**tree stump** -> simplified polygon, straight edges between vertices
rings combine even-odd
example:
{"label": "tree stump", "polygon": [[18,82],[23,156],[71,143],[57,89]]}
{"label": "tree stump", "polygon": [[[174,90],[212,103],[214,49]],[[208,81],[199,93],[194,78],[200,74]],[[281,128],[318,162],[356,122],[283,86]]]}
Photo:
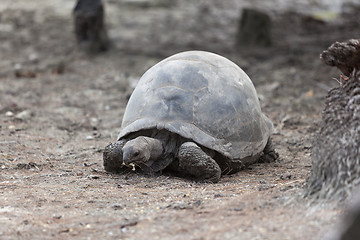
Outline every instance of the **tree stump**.
{"label": "tree stump", "polygon": [[238,24],[238,29],[237,31],[235,47],[238,48],[253,46],[267,47],[271,45],[271,18],[265,13],[252,9],[246,9],[246,8],[242,10],[242,16]]}
{"label": "tree stump", "polygon": [[107,50],[109,46],[109,42],[105,25],[104,18],[104,8],[101,0],[78,0],[73,13],[74,17],[74,21],[75,35],[79,46],[89,52],[96,52],[103,51]]}

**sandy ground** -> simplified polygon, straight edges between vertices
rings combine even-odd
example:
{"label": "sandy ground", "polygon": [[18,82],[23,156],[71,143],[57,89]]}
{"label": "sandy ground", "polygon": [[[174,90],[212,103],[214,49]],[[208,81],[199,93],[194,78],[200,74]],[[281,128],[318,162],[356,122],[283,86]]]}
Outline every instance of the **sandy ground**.
{"label": "sandy ground", "polygon": [[[233,45],[238,14],[232,7],[233,1],[201,1],[194,3],[190,1],[158,1],[147,7],[127,1],[106,1],[108,30],[113,45],[110,51],[96,56],[90,56],[78,50],[74,39],[71,12],[74,1],[32,1],[18,0],[11,4],[0,3],[0,192],[0,239],[233,239],[322,239],[333,234],[343,210],[343,205],[316,203],[302,198],[303,188],[311,167],[311,149],[313,136],[319,126],[324,97],[329,89],[338,84],[333,78],[339,78],[339,73],[321,63],[318,58],[320,52],[333,42],[356,37],[357,20],[351,13],[324,22],[291,13],[272,12],[274,45],[266,49],[243,49],[235,52]],[[108,143],[116,140],[125,106],[137,79],[150,67],[163,58],[177,52],[191,49],[209,50],[225,56],[237,63],[246,71],[256,86],[263,110],[275,123],[274,144],[281,158],[273,163],[256,164],[244,171],[222,178],[218,184],[199,183],[169,175],[144,176],[130,172],[124,175],[108,174],[102,168],[102,150]]]}

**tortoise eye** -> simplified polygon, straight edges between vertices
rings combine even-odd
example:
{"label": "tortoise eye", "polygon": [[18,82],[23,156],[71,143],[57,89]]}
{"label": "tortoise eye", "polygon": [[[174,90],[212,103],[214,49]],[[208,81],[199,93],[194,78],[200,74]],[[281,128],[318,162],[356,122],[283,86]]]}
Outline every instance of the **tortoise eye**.
{"label": "tortoise eye", "polygon": [[139,156],[140,152],[139,154],[139,151],[137,151],[133,153],[134,158],[135,157]]}

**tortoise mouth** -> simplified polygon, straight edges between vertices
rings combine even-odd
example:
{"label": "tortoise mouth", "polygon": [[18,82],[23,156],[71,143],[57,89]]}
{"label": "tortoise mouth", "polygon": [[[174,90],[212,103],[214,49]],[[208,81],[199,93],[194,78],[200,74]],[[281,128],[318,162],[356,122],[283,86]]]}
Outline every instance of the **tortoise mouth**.
{"label": "tortoise mouth", "polygon": [[272,131],[267,122],[265,122],[267,118],[264,115],[264,122],[261,130],[264,137],[258,141],[239,141],[231,142],[224,139],[214,137],[209,134],[195,125],[194,124],[175,121],[163,122],[149,118],[141,118],[124,127],[121,131],[118,137],[118,140],[124,138],[131,133],[138,132],[138,131],[151,129],[164,130],[164,129],[177,134],[184,138],[191,139],[195,142],[205,147],[216,151],[228,158],[233,159],[242,159],[251,156],[255,153],[261,152],[264,148]]}

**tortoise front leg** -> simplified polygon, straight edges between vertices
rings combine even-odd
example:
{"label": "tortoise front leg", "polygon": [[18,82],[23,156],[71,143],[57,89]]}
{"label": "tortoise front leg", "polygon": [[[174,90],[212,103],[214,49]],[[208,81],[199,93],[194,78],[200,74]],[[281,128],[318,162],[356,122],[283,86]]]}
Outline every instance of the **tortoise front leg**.
{"label": "tortoise front leg", "polygon": [[125,144],[128,140],[120,140],[114,143],[111,143],[105,147],[103,154],[103,159],[104,169],[109,172],[121,172],[128,169],[128,168],[123,165],[123,153],[122,149]]}
{"label": "tortoise front leg", "polygon": [[221,170],[219,166],[214,159],[209,156],[198,146],[193,142],[184,142],[180,147],[178,152],[179,166],[180,170],[184,171],[184,172],[193,176],[200,180],[208,180],[214,182],[218,182],[220,178],[221,174]]}

